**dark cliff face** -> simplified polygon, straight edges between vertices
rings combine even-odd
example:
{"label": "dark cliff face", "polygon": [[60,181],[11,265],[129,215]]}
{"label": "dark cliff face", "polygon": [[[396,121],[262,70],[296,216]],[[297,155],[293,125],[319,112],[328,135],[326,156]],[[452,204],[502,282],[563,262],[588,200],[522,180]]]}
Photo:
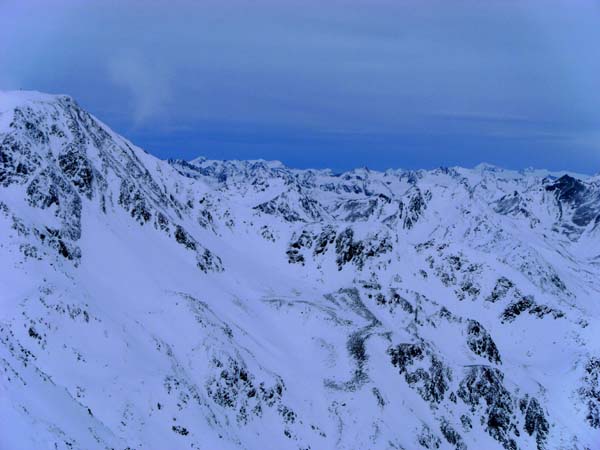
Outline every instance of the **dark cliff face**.
{"label": "dark cliff face", "polygon": [[576,179],[569,175],[564,175],[550,185],[546,186],[546,190],[554,192],[558,199],[561,201],[573,204],[580,202],[585,197],[586,187],[581,181]]}
{"label": "dark cliff face", "polygon": [[568,175],[564,175],[553,183],[545,186],[546,191],[553,192],[559,204],[562,212],[568,209],[572,211],[571,222],[578,227],[585,227],[592,223],[596,226],[600,220],[600,191],[596,185],[588,185],[579,180]]}

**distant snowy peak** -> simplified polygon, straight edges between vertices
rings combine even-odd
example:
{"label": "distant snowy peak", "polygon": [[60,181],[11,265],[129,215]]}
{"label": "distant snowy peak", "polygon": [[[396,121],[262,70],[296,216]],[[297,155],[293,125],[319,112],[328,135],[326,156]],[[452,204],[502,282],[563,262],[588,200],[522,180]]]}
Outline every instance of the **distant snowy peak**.
{"label": "distant snowy peak", "polygon": [[190,163],[200,167],[220,165],[227,165],[240,168],[254,167],[281,168],[285,168],[282,162],[275,160],[266,160],[262,159],[252,160],[209,160],[204,157],[199,157],[189,161]]}
{"label": "distant snowy peak", "polygon": [[[585,232],[596,231],[600,189],[592,177],[575,178],[569,174],[535,170],[515,171],[484,164],[472,169],[459,168],[411,171],[398,170],[382,172],[365,169],[357,169],[340,174],[322,171],[291,169],[279,164],[260,161],[215,161],[200,159],[193,162],[171,161],[171,165],[186,177],[201,179],[225,192],[234,192],[250,201],[255,200],[254,208],[268,214],[278,214],[287,221],[320,221],[330,217],[348,222],[373,219],[389,222],[396,213],[395,209],[410,207],[410,202],[428,203],[432,198],[435,203],[444,199],[451,202],[448,212],[460,204],[451,201],[465,196],[480,198],[478,206],[490,214],[509,215],[529,220],[530,225],[560,232],[573,240],[578,240]],[[414,198],[414,190],[427,197]]]}

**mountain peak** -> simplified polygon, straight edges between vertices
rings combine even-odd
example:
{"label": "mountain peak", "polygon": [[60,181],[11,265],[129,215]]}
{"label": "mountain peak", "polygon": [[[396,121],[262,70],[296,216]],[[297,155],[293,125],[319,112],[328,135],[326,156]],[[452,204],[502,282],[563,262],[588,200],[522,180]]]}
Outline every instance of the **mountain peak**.
{"label": "mountain peak", "polygon": [[229,160],[210,160],[203,156],[200,156],[189,161],[190,163],[198,166],[217,165],[224,165],[237,167],[260,166],[272,169],[277,169],[286,167],[281,161],[275,160],[256,159],[240,160],[235,159]]}
{"label": "mountain peak", "polygon": [[480,172],[500,172],[505,170],[505,169],[499,166],[492,164],[484,162],[482,162],[475,166],[473,170]]}
{"label": "mountain peak", "polygon": [[32,90],[14,90],[6,91],[0,90],[0,107],[3,111],[29,103],[52,103],[62,101],[74,102],[73,98],[67,95],[61,94],[50,94]]}

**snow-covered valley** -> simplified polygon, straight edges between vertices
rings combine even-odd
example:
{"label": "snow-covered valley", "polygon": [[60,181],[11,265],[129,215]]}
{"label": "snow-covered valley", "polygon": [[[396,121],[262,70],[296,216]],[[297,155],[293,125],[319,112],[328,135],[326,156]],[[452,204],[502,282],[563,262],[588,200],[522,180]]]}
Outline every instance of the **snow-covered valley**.
{"label": "snow-covered valley", "polygon": [[473,169],[447,168],[425,171],[358,169],[338,175],[326,170],[297,170],[267,161],[159,160],[118,135],[67,97],[30,92],[0,92],[0,449],[508,449],[600,449],[600,178],[532,170],[516,172],[485,165]]}

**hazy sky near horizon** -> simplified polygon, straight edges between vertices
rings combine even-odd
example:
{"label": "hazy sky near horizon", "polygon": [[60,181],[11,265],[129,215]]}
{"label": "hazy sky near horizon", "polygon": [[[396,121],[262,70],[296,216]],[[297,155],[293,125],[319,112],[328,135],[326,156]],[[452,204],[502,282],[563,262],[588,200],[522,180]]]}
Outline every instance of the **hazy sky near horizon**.
{"label": "hazy sky near horizon", "polygon": [[190,159],[199,155],[220,159],[247,158],[277,159],[296,167],[329,167],[340,170],[357,166],[414,168],[456,165],[471,166],[484,161],[512,168],[541,167],[600,173],[600,0],[328,0],[253,0],[147,1],[0,0],[0,89],[28,89],[67,94],[114,129],[157,156]]}

